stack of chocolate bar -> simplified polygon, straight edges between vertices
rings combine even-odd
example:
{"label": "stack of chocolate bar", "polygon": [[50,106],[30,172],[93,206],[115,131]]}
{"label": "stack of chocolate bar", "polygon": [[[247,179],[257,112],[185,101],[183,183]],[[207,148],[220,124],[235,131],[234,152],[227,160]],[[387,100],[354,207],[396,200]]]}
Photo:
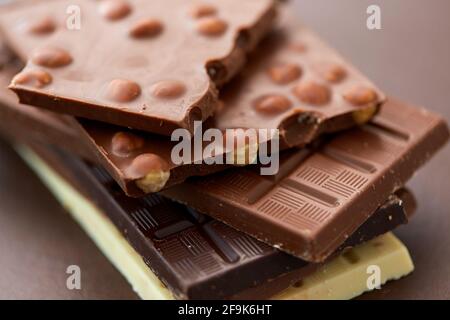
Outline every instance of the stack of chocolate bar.
{"label": "stack of chocolate bar", "polygon": [[348,299],[412,272],[413,265],[406,247],[389,231],[408,222],[416,206],[413,195],[403,187],[410,177],[446,143],[450,132],[441,116],[386,96],[383,92],[291,14],[288,5],[271,0],[99,0],[11,1],[0,9],[1,49],[0,133],[6,137],[140,295],[147,299]]}

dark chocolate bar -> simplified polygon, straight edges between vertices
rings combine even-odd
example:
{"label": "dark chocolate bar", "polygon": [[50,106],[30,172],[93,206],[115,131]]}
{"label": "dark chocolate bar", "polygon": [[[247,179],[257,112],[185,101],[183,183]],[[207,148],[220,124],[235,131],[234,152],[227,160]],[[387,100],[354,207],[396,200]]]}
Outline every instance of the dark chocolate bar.
{"label": "dark chocolate bar", "polygon": [[[102,167],[90,165],[58,150],[34,146],[34,150],[59,172],[63,172],[66,179],[72,183],[101,209],[113,222],[152,270],[178,299],[268,298],[293,284],[316,269],[319,265],[309,263],[286,254],[191,209],[155,194],[138,199],[128,198],[118,187],[116,183]],[[410,193],[404,190],[390,197],[363,226],[354,233],[338,251],[354,246],[391,230],[397,226],[407,222],[415,207],[415,202]]]}
{"label": "dark chocolate bar", "polygon": [[[244,64],[247,55],[271,27],[275,16],[275,0],[241,0],[214,1],[202,4],[176,0],[106,0],[100,1],[80,0],[60,1],[48,1],[28,6],[18,6],[17,11],[10,8],[2,18],[2,27],[6,32],[10,27],[14,36],[8,36],[12,48],[32,48],[32,50],[17,50],[29,59],[26,68],[12,80],[11,88],[17,93],[22,103],[34,105],[52,110],[166,135],[170,135],[175,128],[184,128],[193,133],[194,121],[203,121],[212,115],[218,102],[218,87],[233,77]],[[25,44],[24,34],[29,38],[47,38],[34,47],[36,41]],[[81,16],[77,24],[77,11]]]}
{"label": "dark chocolate bar", "polygon": [[381,113],[369,124],[333,136],[317,150],[309,149],[291,150],[283,156],[277,176],[263,176],[249,166],[205,177],[194,178],[185,183],[163,191],[165,196],[192,207],[284,251],[308,261],[321,262],[331,255],[385,200],[387,196],[404,184],[432,155],[446,143],[449,137],[449,131],[445,121],[440,117],[421,108],[417,108],[391,99],[382,109]]}

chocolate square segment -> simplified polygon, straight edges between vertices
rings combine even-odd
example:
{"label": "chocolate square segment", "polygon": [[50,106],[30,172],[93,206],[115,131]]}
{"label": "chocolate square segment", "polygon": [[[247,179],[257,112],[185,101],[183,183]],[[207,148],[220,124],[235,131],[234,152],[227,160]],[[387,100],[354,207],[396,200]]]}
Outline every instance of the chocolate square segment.
{"label": "chocolate square segment", "polygon": [[[192,132],[194,120],[205,120],[213,114],[218,101],[217,88],[234,76],[244,63],[246,53],[252,49],[273,23],[275,12],[275,5],[273,0],[238,0],[195,2],[180,0],[107,0],[101,1],[78,0],[74,1],[48,1],[22,7],[5,15],[2,25],[13,26],[15,32],[25,34],[27,38],[34,38],[29,43],[30,52],[20,45],[13,45],[28,62],[24,70],[12,80],[11,88],[20,96],[20,102],[66,113],[166,135],[170,135],[175,128],[185,128]],[[78,26],[75,19],[78,11],[81,16]]]}

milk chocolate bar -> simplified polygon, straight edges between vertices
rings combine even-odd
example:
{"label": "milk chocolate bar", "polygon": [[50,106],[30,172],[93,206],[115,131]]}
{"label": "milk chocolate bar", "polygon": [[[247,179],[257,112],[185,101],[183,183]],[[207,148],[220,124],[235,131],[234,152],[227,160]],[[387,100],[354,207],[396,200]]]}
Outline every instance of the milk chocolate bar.
{"label": "milk chocolate bar", "polygon": [[[300,146],[310,143],[323,134],[334,132],[367,122],[377,111],[384,98],[383,94],[349,64],[344,62],[334,51],[326,46],[311,31],[295,22],[286,12],[282,10],[280,27],[273,31],[258,49],[240,77],[223,90],[223,105],[207,125],[225,131],[232,128],[251,129],[279,129],[281,148]],[[101,162],[118,182],[128,195],[137,196],[167,188],[180,183],[190,176],[202,176],[224,169],[223,165],[205,165],[206,158],[193,158],[182,165],[174,164],[171,158],[171,151],[178,142],[169,142],[163,138],[110,125],[81,119],[81,130]],[[143,186],[141,182],[146,172],[136,175],[133,168],[144,160],[154,161],[157,154],[161,167],[166,167],[168,177],[165,183],[149,183]],[[296,97],[297,88],[304,83],[320,83],[323,89],[329,97],[317,104],[314,95],[320,95],[320,90],[310,88],[311,92],[302,92],[312,101],[306,102]],[[360,90],[368,94],[360,101],[351,101],[355,95],[348,94],[353,90]],[[342,73],[339,79],[328,79],[334,68],[338,68]],[[298,52],[301,43],[303,50]],[[278,79],[283,76],[290,79]],[[225,149],[224,153],[231,151]]]}
{"label": "milk chocolate bar", "polygon": [[282,160],[278,174],[274,176],[263,176],[249,166],[201,178],[194,178],[185,183],[163,191],[165,196],[190,206],[260,240],[307,261],[322,262],[331,254],[385,201],[386,197],[407,181],[421,165],[446,143],[449,137],[448,127],[442,118],[421,108],[417,108],[391,99],[382,109],[381,113],[369,124],[333,136],[317,150],[307,149],[289,151]]}
{"label": "milk chocolate bar", "polygon": [[[149,154],[154,154],[168,165],[170,176],[167,182],[163,185],[155,183],[147,185],[144,189],[158,191],[158,188],[167,187],[182,182],[188,177],[195,175],[204,175],[226,169],[227,165],[207,165],[203,164],[177,165],[170,163],[171,150],[177,144],[171,142],[165,137],[153,134],[135,133],[133,131],[99,122],[82,119],[77,119],[68,115],[59,114],[18,103],[17,99],[12,92],[7,89],[8,84],[14,75],[19,69],[20,63],[5,46],[0,53],[0,85],[4,85],[0,90],[0,116],[2,120],[0,130],[11,138],[19,138],[25,141],[41,141],[58,146],[93,162],[103,162],[109,169],[112,160],[118,168],[112,171],[115,178],[128,195],[137,196],[145,195],[145,191],[138,186],[139,177],[130,178],[127,174],[132,162],[137,162],[141,159],[146,159]],[[131,145],[140,145],[139,154],[131,155],[133,151]],[[192,162],[198,159],[193,158]]]}
{"label": "milk chocolate bar", "polygon": [[45,110],[39,110],[35,108],[17,103],[17,98],[7,87],[14,74],[17,72],[19,63],[8,49],[2,45],[0,40],[0,132],[8,136],[10,139],[39,141],[57,145],[86,159],[95,159],[87,144],[79,139],[79,133],[74,124],[76,120],[69,116],[61,115],[57,115]]}
{"label": "milk chocolate bar", "polygon": [[[377,111],[379,106],[384,100],[384,94],[330,48],[323,44],[319,38],[289,15],[286,10],[282,10],[280,24],[264,42],[251,59],[242,76],[231,85],[223,90],[223,106],[205,126],[218,128],[224,131],[228,129],[254,129],[263,128],[280,130],[281,148],[306,145],[324,133],[335,132],[368,121]],[[81,136],[86,139],[92,151],[129,196],[141,196],[147,193],[155,192],[179,183],[191,176],[204,175],[225,169],[224,165],[206,165],[207,158],[194,157],[180,165],[172,162],[171,151],[176,143],[157,135],[129,130],[121,127],[80,119],[81,124],[80,128]],[[8,41],[23,58],[43,40],[27,35],[31,38],[29,42]],[[3,27],[10,40],[18,36],[13,20],[4,19]],[[355,99],[357,91],[362,95],[359,99]],[[224,149],[223,154],[231,151]],[[146,179],[150,175],[155,179]],[[160,174],[152,174],[153,170]]]}
{"label": "milk chocolate bar", "polygon": [[[203,121],[212,115],[218,102],[217,88],[234,76],[244,64],[246,55],[270,28],[275,16],[275,2],[271,0],[248,0],[208,1],[204,3],[188,2],[181,0],[107,0],[101,1],[72,0],[68,1],[47,1],[30,6],[19,6],[18,10],[10,11],[3,17],[3,30],[5,25],[12,26],[15,36],[7,36],[10,42],[25,42],[22,35],[29,37],[49,37],[35,48],[31,40],[32,51],[19,50],[26,54],[32,52],[24,70],[13,79],[11,87],[19,96],[21,103],[34,105],[56,111],[167,135],[177,128],[184,128],[193,133],[194,121]],[[59,15],[64,19],[63,23],[52,20]],[[81,14],[77,25],[77,14]]]}
{"label": "milk chocolate bar", "polygon": [[303,146],[316,139],[318,135],[337,131],[368,122],[377,112],[379,107],[385,100],[385,96],[378,88],[309,29],[300,23],[296,17],[289,14],[288,7],[281,11],[279,24],[260,45],[251,56],[251,62],[247,64],[242,73],[222,91],[223,106],[219,108],[214,118],[214,127],[221,129],[234,128],[255,129],[279,129],[281,144],[286,147]]}
{"label": "milk chocolate bar", "polygon": [[[119,188],[116,183],[102,167],[88,164],[53,148],[43,150],[35,145],[34,149],[55,168],[66,173],[68,181],[77,185],[112,221],[141,256],[145,262],[177,298],[204,299],[235,297],[244,298],[253,297],[266,298],[286,288],[314,270],[316,266],[281,252],[196,211],[155,194],[139,199],[128,198]],[[338,251],[351,247],[391,230],[397,226],[406,222],[416,206],[414,200],[408,191],[402,191],[390,197],[384,205],[380,207],[370,220],[354,233]]]}

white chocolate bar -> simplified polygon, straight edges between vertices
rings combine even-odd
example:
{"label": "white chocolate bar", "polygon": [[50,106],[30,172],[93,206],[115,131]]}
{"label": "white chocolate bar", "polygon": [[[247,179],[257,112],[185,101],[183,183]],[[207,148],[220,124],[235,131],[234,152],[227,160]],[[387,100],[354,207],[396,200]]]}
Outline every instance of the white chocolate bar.
{"label": "white chocolate bar", "polygon": [[414,266],[407,249],[400,240],[395,237],[392,233],[388,233],[359,246],[358,246],[347,251],[323,266],[313,274],[302,280],[298,286],[288,288],[273,299],[301,300],[335,300],[352,299],[370,290],[374,285],[378,287],[376,281],[379,281],[380,286],[391,280],[396,280],[408,274],[413,271]]}
{"label": "white chocolate bar", "polygon": [[[313,274],[273,298],[278,299],[350,299],[358,296],[374,287],[382,285],[388,281],[398,279],[412,272],[414,267],[407,248],[392,233],[388,233],[375,239],[345,252],[330,262],[323,266]],[[170,292],[144,262],[141,257],[129,244],[110,220],[90,201],[66,181],[31,150],[23,146],[18,146],[17,151],[35,172],[54,195],[86,232],[110,261],[122,274],[132,286],[134,291],[143,299],[174,299]]]}

